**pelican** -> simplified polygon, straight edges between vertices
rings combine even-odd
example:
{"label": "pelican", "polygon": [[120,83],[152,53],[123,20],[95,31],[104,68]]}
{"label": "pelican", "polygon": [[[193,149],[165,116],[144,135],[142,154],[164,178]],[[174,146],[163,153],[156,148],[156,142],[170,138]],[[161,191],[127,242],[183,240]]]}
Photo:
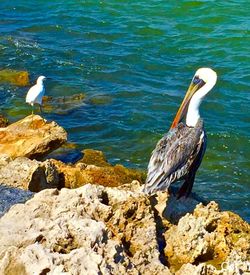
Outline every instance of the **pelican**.
{"label": "pelican", "polygon": [[32,107],[32,116],[33,114],[33,108],[34,104],[38,104],[41,112],[42,112],[41,105],[42,107],[42,99],[44,95],[45,91],[44,82],[45,79],[46,81],[46,77],[44,76],[39,76],[35,85],[30,88],[26,96],[26,103],[30,104]]}
{"label": "pelican", "polygon": [[147,178],[143,190],[146,194],[151,194],[157,191],[166,191],[171,184],[179,180],[185,180],[178,192],[178,198],[184,196],[188,197],[192,189],[196,172],[200,165],[206,149],[206,135],[202,120],[199,113],[199,107],[203,99],[214,86],[217,80],[217,76],[216,72],[209,68],[201,68],[196,71],[194,76],[183,100],[175,117],[168,133],[163,136],[158,142],[152,153],[148,166]]}

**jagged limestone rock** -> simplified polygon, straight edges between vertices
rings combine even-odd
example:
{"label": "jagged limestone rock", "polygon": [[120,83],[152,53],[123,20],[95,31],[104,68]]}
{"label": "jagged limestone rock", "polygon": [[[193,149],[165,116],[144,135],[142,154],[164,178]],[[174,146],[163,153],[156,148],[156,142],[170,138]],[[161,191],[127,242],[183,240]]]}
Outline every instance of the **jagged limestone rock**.
{"label": "jagged limestone rock", "polygon": [[41,162],[23,157],[19,157],[13,160],[6,158],[0,156],[0,184],[1,184],[35,192],[48,188],[52,188],[59,187],[59,174],[54,164],[49,160]]}
{"label": "jagged limestone rock", "polygon": [[31,115],[4,128],[0,128],[0,154],[5,154],[13,158],[22,157],[26,157],[34,159],[40,159],[42,158],[52,151],[56,149],[66,142],[67,138],[67,134],[65,130],[54,122],[50,122],[46,121],[38,115]]}
{"label": "jagged limestone rock", "polygon": [[61,161],[53,160],[54,165],[56,166],[60,174],[62,186],[69,188],[76,188],[88,183],[96,184],[105,186],[114,187],[120,186],[124,184],[130,183],[134,180],[138,180],[142,184],[144,177],[144,173],[140,171],[134,169],[130,169],[118,164],[113,166],[109,163],[107,161],[103,153],[103,152],[95,150],[89,149],[83,150],[84,157],[75,164],[74,165],[62,163]]}
{"label": "jagged limestone rock", "polygon": [[8,274],[16,272],[23,272],[23,274],[31,274],[35,271],[39,274],[47,272],[54,274],[61,274],[68,272],[67,274],[171,274],[166,266],[160,262],[154,217],[149,200],[139,192],[134,192],[94,185],[86,185],[80,188],[71,190],[63,188],[61,191],[48,189],[40,192],[24,204],[14,205],[0,220],[0,274]]}
{"label": "jagged limestone rock", "polygon": [[199,204],[196,207],[193,214],[187,214],[179,220],[178,224],[173,226],[164,234],[166,242],[165,253],[172,271],[176,271],[184,265],[188,263],[196,265],[199,263],[205,263],[213,265],[215,268],[220,269],[223,262],[227,261],[232,252],[235,251],[241,256],[241,260],[250,261],[250,225],[244,221],[237,215],[228,211],[220,211],[218,204],[212,201],[206,206]]}

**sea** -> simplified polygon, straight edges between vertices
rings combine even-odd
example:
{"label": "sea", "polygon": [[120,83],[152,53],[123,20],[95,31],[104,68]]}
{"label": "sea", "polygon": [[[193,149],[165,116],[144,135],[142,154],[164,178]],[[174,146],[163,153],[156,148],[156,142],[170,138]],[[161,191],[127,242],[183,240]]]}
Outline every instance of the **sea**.
{"label": "sea", "polygon": [[[218,73],[218,82],[202,103],[200,111],[206,127],[208,141],[207,150],[195,181],[193,191],[205,200],[214,200],[219,203],[222,209],[236,212],[249,222],[250,218],[250,108],[250,2],[246,0],[233,0],[229,1],[213,0],[187,1],[139,0],[135,1],[123,0],[96,1],[90,0],[35,0],[0,0],[0,69],[10,69],[29,72],[31,84],[35,83],[37,76],[42,75],[52,78],[46,81],[46,95],[54,98],[69,97],[82,93],[86,96],[83,102],[59,107],[57,105],[44,111],[44,117],[49,120],[54,120],[67,130],[69,142],[74,143],[78,151],[90,148],[103,151],[110,162],[114,164],[119,163],[131,168],[146,170],[150,155],[157,142],[168,130],[196,70],[201,67],[211,67]],[[29,87],[20,87],[7,83],[0,83],[0,113],[7,116],[12,123],[30,114],[31,108],[25,102],[25,96]]]}

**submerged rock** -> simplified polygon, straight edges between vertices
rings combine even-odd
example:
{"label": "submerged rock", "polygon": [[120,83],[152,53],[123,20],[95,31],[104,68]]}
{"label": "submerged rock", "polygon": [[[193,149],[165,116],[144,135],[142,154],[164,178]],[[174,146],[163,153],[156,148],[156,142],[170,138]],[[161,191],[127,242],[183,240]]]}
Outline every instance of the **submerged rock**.
{"label": "submerged rock", "polygon": [[63,162],[64,163],[75,163],[80,160],[83,156],[83,154],[78,148],[77,150],[77,145],[73,143],[68,143],[68,142],[64,144],[59,148],[55,150],[47,156],[45,157],[49,159],[50,158],[58,160]]}
{"label": "submerged rock", "polygon": [[171,274],[166,266],[159,261],[159,254],[156,236],[156,230],[153,213],[147,198],[142,196],[138,193],[92,185],[87,185],[73,190],[64,189],[60,191],[54,190],[46,190],[39,193],[26,203],[14,206],[0,220],[0,274],[31,274],[35,271],[39,274],[49,273],[54,274],[161,274]]}
{"label": "submerged rock", "polygon": [[111,97],[107,95],[98,95],[94,96],[89,99],[89,103],[95,105],[106,105],[112,103],[112,99],[113,101],[112,97]]}
{"label": "submerged rock", "polygon": [[112,187],[119,186],[124,184],[129,183],[134,180],[139,180],[142,184],[144,174],[139,171],[127,168],[121,165],[117,165],[113,166],[107,162],[103,153],[104,152],[89,149],[83,150],[84,157],[74,165],[66,164],[60,161],[52,160],[54,164],[57,168],[60,174],[60,179],[63,186],[69,188],[76,188],[89,183]]}
{"label": "submerged rock", "polygon": [[48,96],[44,96],[43,99],[43,109],[44,111],[49,113],[51,112],[59,114],[64,114],[85,104],[85,94],[81,93],[80,93],[69,96],[56,97]]}
{"label": "submerged rock", "polygon": [[0,154],[6,154],[12,158],[16,158],[21,156],[26,157],[33,159],[40,159],[45,156],[52,151],[56,149],[66,142],[67,138],[67,134],[65,130],[54,122],[50,122],[46,121],[38,115],[30,115],[21,120],[14,123],[5,128],[0,128]]}
{"label": "submerged rock", "polygon": [[0,83],[9,83],[13,85],[20,86],[25,86],[29,85],[29,75],[27,71],[20,71],[9,69],[4,69],[0,70]]}

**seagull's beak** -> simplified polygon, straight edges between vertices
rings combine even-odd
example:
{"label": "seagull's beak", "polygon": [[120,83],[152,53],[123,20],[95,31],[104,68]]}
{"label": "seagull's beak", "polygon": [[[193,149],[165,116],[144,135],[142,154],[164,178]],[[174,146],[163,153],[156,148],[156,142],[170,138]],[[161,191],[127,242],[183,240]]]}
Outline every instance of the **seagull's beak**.
{"label": "seagull's beak", "polygon": [[52,80],[52,78],[50,77],[46,77],[46,80]]}
{"label": "seagull's beak", "polygon": [[189,103],[192,97],[201,87],[205,85],[205,82],[201,79],[195,76],[192,80],[190,85],[182,102],[174,119],[170,129],[175,128],[178,124],[183,118],[186,115]]}

